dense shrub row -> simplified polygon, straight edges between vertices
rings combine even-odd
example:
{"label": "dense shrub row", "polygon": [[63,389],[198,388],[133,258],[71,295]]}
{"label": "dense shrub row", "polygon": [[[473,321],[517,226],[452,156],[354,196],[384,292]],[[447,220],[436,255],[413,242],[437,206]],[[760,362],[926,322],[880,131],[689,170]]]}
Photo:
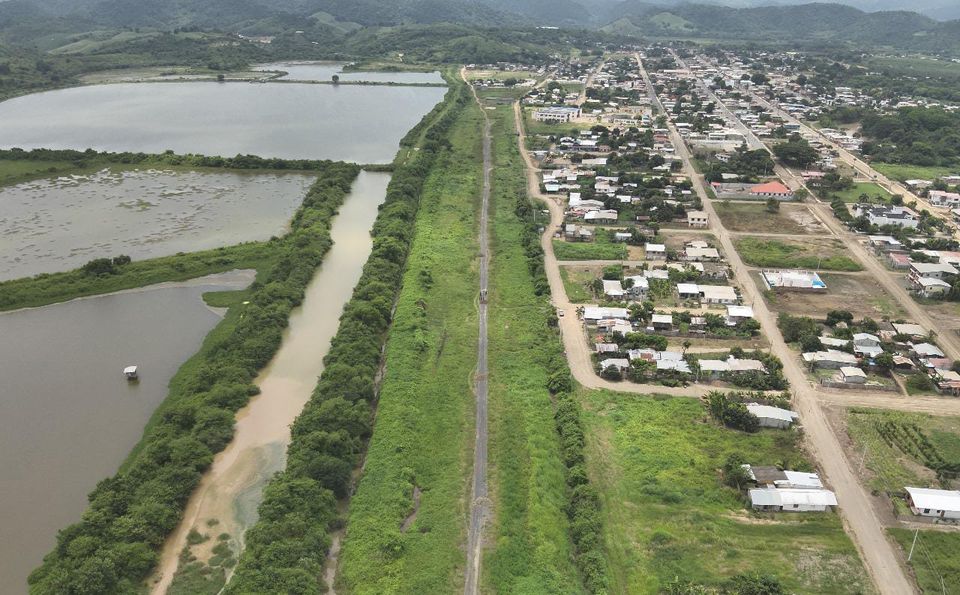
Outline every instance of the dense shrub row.
{"label": "dense shrub row", "polygon": [[[604,593],[607,587],[607,565],[603,550],[602,523],[599,495],[589,483],[586,469],[584,431],[579,404],[573,394],[573,380],[565,360],[561,354],[555,353],[548,364],[548,389],[555,397],[557,403],[555,422],[561,445],[561,456],[566,468],[566,478],[568,489],[567,513],[570,520],[570,532],[576,551],[576,562],[586,588],[592,593]],[[550,289],[545,272],[544,255],[540,242],[540,229],[532,222],[534,206],[526,195],[517,196],[515,214],[526,223],[521,237],[536,295],[549,295]],[[555,320],[555,312],[549,315]]]}
{"label": "dense shrub row", "polygon": [[330,162],[319,160],[297,160],[273,158],[265,158],[253,155],[238,155],[233,157],[210,156],[191,154],[182,155],[169,151],[159,154],[137,152],[101,152],[91,149],[81,151],[75,150],[35,149],[27,151],[19,148],[0,150],[0,160],[24,160],[58,162],[71,162],[79,168],[104,163],[115,163],[133,165],[140,164],[253,170],[257,169],[294,170],[324,170]]}
{"label": "dense shrub row", "polygon": [[215,455],[232,439],[236,411],[258,391],[252,380],[278,349],[291,310],[301,303],[307,285],[331,245],[330,224],[360,170],[356,165],[326,162],[294,218],[291,232],[272,246],[277,251],[275,264],[255,283],[241,317],[232,312],[225,323],[233,328],[206,344],[179,379],[134,452],[118,475],[101,481],[89,497],[90,504],[81,521],[59,532],[55,548],[28,580],[32,594],[71,594],[136,592],[157,561],[157,551],[179,521],[186,502]]}
{"label": "dense shrub row", "polygon": [[357,466],[372,429],[372,407],[377,395],[377,378],[383,346],[392,315],[393,306],[401,285],[423,184],[439,153],[447,147],[446,135],[467,98],[465,85],[458,85],[450,90],[442,106],[426,117],[433,123],[404,138],[408,144],[424,137],[420,147],[406,163],[399,164],[388,187],[387,197],[373,229],[374,249],[345,312],[325,363],[325,369],[310,400],[293,426],[286,470],[274,477],[265,492],[258,523],[246,533],[246,547],[226,593],[322,593],[325,589],[318,581],[330,541],[328,532],[336,518],[335,499],[348,495],[352,472]]}

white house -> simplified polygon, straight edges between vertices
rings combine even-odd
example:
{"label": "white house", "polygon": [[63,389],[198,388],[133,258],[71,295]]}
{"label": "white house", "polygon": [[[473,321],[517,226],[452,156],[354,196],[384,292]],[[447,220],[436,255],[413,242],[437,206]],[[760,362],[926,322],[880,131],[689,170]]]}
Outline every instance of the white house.
{"label": "white house", "polygon": [[664,244],[645,243],[645,256],[647,260],[666,260],[667,256],[666,247]]}
{"label": "white house", "polygon": [[738,297],[734,288],[730,286],[700,285],[699,288],[703,303],[710,304],[732,305],[737,303]]}
{"label": "white house", "polygon": [[802,353],[802,358],[814,368],[839,369],[846,366],[856,366],[858,362],[857,358],[853,354],[831,349],[824,351]]}
{"label": "white house", "polygon": [[620,280],[603,280],[603,291],[606,296],[614,300],[622,300],[626,293]]}
{"label": "white house", "polygon": [[855,217],[865,216],[870,223],[881,227],[883,226],[890,225],[908,228],[916,228],[919,223],[919,216],[912,210],[906,207],[900,206],[883,206],[860,204],[853,206],[853,213]]}
{"label": "white house", "polygon": [[865,384],[867,381],[867,375],[863,370],[857,367],[845,366],[840,368],[840,378],[842,382],[849,384]]}
{"label": "white house", "polygon": [[586,306],[584,309],[583,319],[589,323],[595,323],[601,320],[608,319],[616,319],[625,320],[630,316],[626,308],[603,307],[593,306]]}
{"label": "white house", "polygon": [[694,228],[705,228],[709,226],[708,216],[705,211],[687,211],[687,218],[688,226]]}
{"label": "white house", "polygon": [[960,491],[905,487],[908,494],[908,503],[914,515],[942,519],[960,519]]}
{"label": "white house", "polygon": [[748,490],[752,508],[756,510],[775,512],[781,511],[794,512],[819,512],[826,511],[829,507],[838,505],[835,494],[829,490],[797,488],[759,488]]}
{"label": "white house", "polygon": [[734,326],[742,321],[754,318],[754,312],[752,306],[746,306],[728,305],[726,321],[727,325]]}
{"label": "white house", "polygon": [[624,278],[624,284],[626,288],[627,296],[633,299],[642,299],[649,290],[649,280],[646,276],[638,275],[636,276],[629,276]]}
{"label": "white house", "polygon": [[912,280],[912,285],[914,289],[921,297],[928,298],[934,298],[945,294],[951,290],[952,286],[947,282],[939,278],[927,277],[919,277]]}
{"label": "white house", "polygon": [[800,416],[795,412],[781,408],[753,403],[747,403],[746,407],[748,411],[759,419],[761,427],[767,427],[784,429],[789,427]]}
{"label": "white house", "polygon": [[677,289],[678,295],[681,300],[688,299],[700,299],[701,295],[701,289],[699,285],[694,283],[677,283]]}

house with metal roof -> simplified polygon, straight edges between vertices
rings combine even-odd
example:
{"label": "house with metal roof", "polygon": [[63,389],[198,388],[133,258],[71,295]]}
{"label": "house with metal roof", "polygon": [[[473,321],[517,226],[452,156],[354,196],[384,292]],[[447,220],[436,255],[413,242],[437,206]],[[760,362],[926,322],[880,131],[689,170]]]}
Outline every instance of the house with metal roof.
{"label": "house with metal roof", "polygon": [[759,488],[748,490],[752,509],[770,512],[819,512],[826,511],[838,504],[835,494],[831,491],[822,489],[790,488]]}
{"label": "house with metal roof", "polygon": [[746,403],[746,407],[749,412],[758,418],[761,427],[779,428],[782,429],[789,428],[792,423],[799,417],[798,413],[788,410],[776,407],[754,403]]}
{"label": "house with metal roof", "polygon": [[939,519],[960,520],[960,491],[910,487],[906,487],[908,498],[908,503],[914,515]]}

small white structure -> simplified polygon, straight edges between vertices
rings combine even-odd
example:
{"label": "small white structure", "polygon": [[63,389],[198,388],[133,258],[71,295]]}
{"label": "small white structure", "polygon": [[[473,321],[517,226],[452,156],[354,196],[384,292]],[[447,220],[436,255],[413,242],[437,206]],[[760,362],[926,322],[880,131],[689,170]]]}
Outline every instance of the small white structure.
{"label": "small white structure", "polygon": [[912,511],[915,515],[935,518],[960,520],[960,491],[905,487],[908,494],[908,502]]}
{"label": "small white structure", "polygon": [[750,489],[749,494],[752,508],[756,510],[776,512],[780,511],[797,512],[819,512],[826,511],[830,507],[838,504],[835,494],[829,490],[798,488],[771,489]]}
{"label": "small white structure", "polygon": [[818,474],[814,473],[802,472],[788,470],[784,470],[783,473],[787,478],[784,480],[774,480],[775,487],[781,488],[804,489],[823,489],[823,484]]}
{"label": "small white structure", "polygon": [[736,304],[739,299],[735,290],[732,286],[709,285],[700,285],[699,290],[702,297],[702,302],[706,304],[712,304],[729,305]]}
{"label": "small white structure", "polygon": [[704,211],[687,211],[687,218],[688,226],[694,228],[705,228],[709,226],[708,214]]}
{"label": "small white structure", "polygon": [[124,376],[125,375],[128,380],[134,380],[138,379],[138,368],[135,364],[131,366],[127,366],[123,371]]}
{"label": "small white structure", "polygon": [[604,294],[608,297],[615,300],[622,300],[626,292],[625,292],[620,280],[605,280],[602,281]]}
{"label": "small white structure", "polygon": [[595,323],[601,320],[608,319],[613,319],[626,320],[629,316],[629,311],[625,308],[588,306],[584,308],[583,319],[587,322]]}
{"label": "small white structure", "polygon": [[867,375],[863,370],[857,367],[846,366],[840,368],[840,381],[849,384],[865,384],[867,381]]}
{"label": "small white structure", "polygon": [[766,427],[784,429],[789,428],[794,421],[800,417],[798,413],[785,409],[754,403],[747,403],[746,407],[748,411],[759,419],[760,427]]}
{"label": "small white structure", "polygon": [[648,260],[666,260],[667,256],[666,246],[663,244],[645,243],[645,258]]}

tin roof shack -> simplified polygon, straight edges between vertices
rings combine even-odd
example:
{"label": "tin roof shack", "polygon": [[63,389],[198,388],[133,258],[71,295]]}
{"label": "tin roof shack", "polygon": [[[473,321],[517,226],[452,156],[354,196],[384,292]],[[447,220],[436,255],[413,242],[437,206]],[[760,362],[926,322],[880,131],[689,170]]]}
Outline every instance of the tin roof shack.
{"label": "tin roof shack", "polygon": [[911,487],[906,487],[908,498],[908,503],[914,515],[943,520],[960,520],[960,491],[932,489]]}
{"label": "tin roof shack", "polygon": [[768,488],[749,489],[749,495],[751,502],[751,507],[755,510],[770,512],[821,512],[829,510],[838,505],[835,494],[829,490],[797,488],[772,489]]}
{"label": "tin roof shack", "polygon": [[761,427],[765,427],[783,429],[788,429],[799,416],[796,412],[771,406],[754,403],[747,403],[746,406],[748,411],[758,418]]}

